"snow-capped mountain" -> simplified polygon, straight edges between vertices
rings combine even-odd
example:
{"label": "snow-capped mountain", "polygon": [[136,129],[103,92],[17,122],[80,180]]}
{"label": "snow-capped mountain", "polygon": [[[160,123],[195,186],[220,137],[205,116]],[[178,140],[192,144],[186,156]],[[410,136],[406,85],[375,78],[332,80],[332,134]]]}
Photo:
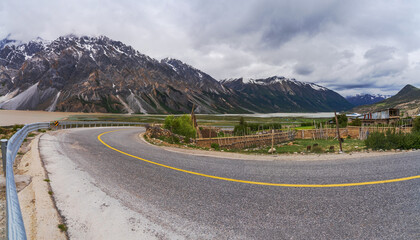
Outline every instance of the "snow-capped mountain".
{"label": "snow-capped mountain", "polygon": [[374,104],[366,105],[356,107],[351,111],[364,112],[369,112],[378,111],[387,108],[397,108],[406,114],[415,115],[419,112],[420,108],[420,89],[409,84],[404,87],[395,95],[386,99],[381,101]]}
{"label": "snow-capped mountain", "polygon": [[274,110],[277,112],[293,112],[316,111],[339,111],[348,109],[352,106],[342,96],[335,92],[326,88],[313,83],[300,82],[294,79],[290,79],[283,77],[274,76],[266,79],[251,79],[246,82],[242,78],[223,80],[222,83],[225,87],[233,90],[241,94],[243,101],[250,106],[254,105],[255,112],[267,112],[266,109]]}
{"label": "snow-capped mountain", "polygon": [[370,94],[357,94],[353,96],[347,96],[346,98],[349,102],[355,106],[368,105],[376,103],[384,100],[391,97],[391,95],[387,95],[377,94],[374,95]]}
{"label": "snow-capped mountain", "polygon": [[67,35],[52,41],[45,41],[41,39],[23,43],[7,39],[0,41],[0,109],[23,109],[57,111],[110,112],[143,113],[189,113],[195,104],[197,113],[229,113],[297,111],[320,111],[343,110],[349,104],[337,93],[312,83],[306,83],[280,77],[253,80],[245,84],[239,84],[237,80],[219,82],[207,74],[176,59],[164,59],[160,61],[149,57],[122,43],[103,36],[94,37]]}
{"label": "snow-capped mountain", "polygon": [[60,111],[162,113],[175,112],[190,112],[194,103],[198,107],[198,111],[204,113],[227,112],[245,112],[239,106],[227,104],[232,95],[217,81],[206,74],[179,61],[166,59],[161,62],[140,53],[131,47],[103,36],[99,37],[79,37],[68,35],[51,42],[33,41],[26,44],[14,45],[6,45],[0,52],[1,59],[0,66],[0,81],[1,85],[0,96],[0,107],[6,109],[31,109]]}

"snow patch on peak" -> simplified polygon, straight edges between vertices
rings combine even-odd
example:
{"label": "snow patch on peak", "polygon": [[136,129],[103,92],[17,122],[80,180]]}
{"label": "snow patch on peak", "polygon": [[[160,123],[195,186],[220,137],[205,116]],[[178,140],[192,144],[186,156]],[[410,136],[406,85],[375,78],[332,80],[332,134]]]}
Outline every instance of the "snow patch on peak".
{"label": "snow patch on peak", "polygon": [[[297,81],[296,79],[292,78],[291,79],[280,76],[274,76],[269,78],[263,79],[251,79],[248,81],[244,81],[245,84],[267,85],[280,84],[289,83],[294,84],[301,87],[310,87],[315,90],[320,91],[324,91],[329,90],[326,88],[318,85],[314,83]],[[229,80],[225,80],[225,82],[232,81],[236,80],[234,78],[233,80],[227,79]]]}
{"label": "snow patch on peak", "polygon": [[177,73],[178,73],[178,69],[173,65],[168,62],[165,62],[166,64],[172,68],[172,70],[176,72]]}
{"label": "snow patch on peak", "polygon": [[326,88],[313,83],[305,83],[307,84],[312,88],[315,90],[320,91],[325,91],[329,89]]}

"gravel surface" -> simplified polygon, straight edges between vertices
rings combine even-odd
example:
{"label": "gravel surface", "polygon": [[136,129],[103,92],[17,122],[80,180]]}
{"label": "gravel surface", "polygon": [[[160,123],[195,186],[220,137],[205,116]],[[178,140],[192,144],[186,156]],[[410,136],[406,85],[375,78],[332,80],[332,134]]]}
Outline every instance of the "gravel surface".
{"label": "gravel surface", "polygon": [[[99,134],[114,129],[108,128],[101,129],[77,129],[51,133],[51,139],[41,138],[40,145],[42,154],[44,145],[51,143],[74,164],[74,168],[89,176],[90,181],[108,197],[115,199],[125,207],[143,217],[155,227],[155,237],[165,239],[174,236],[189,239],[386,239],[420,239],[420,179],[375,185],[329,188],[297,188],[254,185],[208,178],[177,171],[141,161],[107,148],[96,139]],[[345,183],[384,180],[420,175],[420,151],[402,153],[397,155],[379,156],[345,159],[323,160],[304,161],[284,160],[261,161],[229,159],[217,157],[190,155],[165,150],[140,141],[138,136],[144,129],[132,128],[104,135],[102,139],[111,146],[137,156],[156,162],[174,167],[216,176],[246,180],[277,183],[315,184]],[[93,228],[85,231],[96,232]],[[77,181],[77,173],[73,180]]]}

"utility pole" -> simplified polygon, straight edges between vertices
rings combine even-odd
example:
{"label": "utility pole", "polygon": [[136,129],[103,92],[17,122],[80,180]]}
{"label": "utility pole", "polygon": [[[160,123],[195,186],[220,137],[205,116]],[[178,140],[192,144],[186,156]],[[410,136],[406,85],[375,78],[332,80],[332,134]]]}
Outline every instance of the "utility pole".
{"label": "utility pole", "polygon": [[340,148],[340,153],[344,152],[342,150],[342,145],[340,133],[339,129],[339,125],[337,115],[335,110],[334,115],[335,113],[336,126],[338,139]]}

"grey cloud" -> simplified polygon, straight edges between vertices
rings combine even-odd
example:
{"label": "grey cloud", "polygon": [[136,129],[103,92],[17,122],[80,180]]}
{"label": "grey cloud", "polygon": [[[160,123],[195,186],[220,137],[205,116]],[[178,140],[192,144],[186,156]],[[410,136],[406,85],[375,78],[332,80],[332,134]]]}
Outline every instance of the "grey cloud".
{"label": "grey cloud", "polygon": [[294,68],[294,72],[297,74],[302,75],[310,75],[314,70],[313,66],[304,64],[296,64]]}
{"label": "grey cloud", "polygon": [[417,14],[420,10],[420,1],[412,0],[404,1],[394,0],[386,1],[374,0],[370,1],[360,0],[349,1],[327,0],[292,0],[288,1],[268,0],[213,0],[179,0],[175,1],[125,0],[118,1],[108,0],[72,1],[58,0],[54,1],[42,0],[2,0],[0,4],[0,38],[10,33],[19,40],[28,40],[39,36],[50,40],[62,35],[73,33],[80,35],[104,35],[132,46],[143,53],[155,58],[173,57],[184,61],[208,73],[218,79],[234,77],[262,78],[274,75],[282,75],[304,81],[319,83],[338,91],[359,91],[358,87],[378,91],[388,91],[392,88],[397,91],[402,81],[418,86],[420,85],[419,70],[414,63],[420,62],[420,19]]}
{"label": "grey cloud", "polygon": [[388,90],[397,88],[398,89],[405,85],[400,84],[390,83],[368,82],[364,82],[366,83],[342,83],[344,84],[339,83],[331,84],[330,86],[334,88],[335,90],[340,91],[345,90],[356,89],[360,91],[363,89],[384,89]]}
{"label": "grey cloud", "polygon": [[393,54],[394,54],[396,50],[394,47],[384,46],[378,46],[368,50],[364,55],[364,58],[375,62],[387,60],[393,58]]}

